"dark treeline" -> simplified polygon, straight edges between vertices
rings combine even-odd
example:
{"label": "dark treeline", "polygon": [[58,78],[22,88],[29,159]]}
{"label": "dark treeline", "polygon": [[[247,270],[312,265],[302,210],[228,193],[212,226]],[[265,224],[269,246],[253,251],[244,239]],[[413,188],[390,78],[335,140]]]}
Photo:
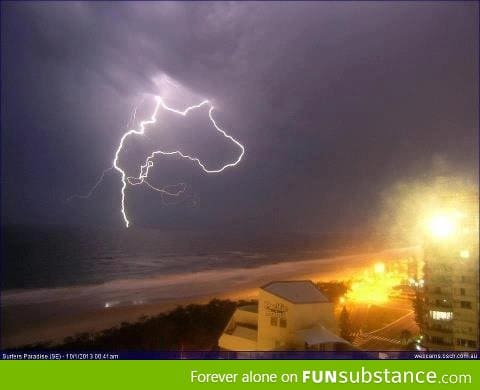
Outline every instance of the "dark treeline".
{"label": "dark treeline", "polygon": [[[241,300],[236,302],[225,300],[214,299],[207,304],[193,304],[178,307],[172,311],[148,317],[142,317],[137,321],[133,323],[124,322],[118,326],[92,333],[86,332],[65,338],[62,343],[40,343],[23,346],[17,350],[46,350],[50,349],[76,351],[170,351],[188,350],[209,351],[218,349],[218,340],[236,308],[245,305],[257,304],[255,300],[249,301]],[[317,283],[317,285],[333,303],[348,290],[348,286],[342,282]]]}
{"label": "dark treeline", "polygon": [[238,306],[256,303],[256,301],[241,301],[235,302],[228,300],[221,300],[215,299],[206,304],[191,304],[187,306],[180,306],[169,312],[150,317],[141,317],[136,323],[126,323],[95,333],[81,333],[74,336],[65,338],[61,344],[47,343],[42,343],[23,346],[20,350],[43,350],[47,349],[85,351],[91,350],[122,351],[149,351],[208,350],[214,350],[218,348],[218,339],[233,313]]}
{"label": "dark treeline", "polygon": [[317,286],[322,292],[331,302],[338,303],[339,299],[347,293],[350,289],[350,283],[341,281],[338,282],[334,281],[328,282],[320,282],[316,283]]}

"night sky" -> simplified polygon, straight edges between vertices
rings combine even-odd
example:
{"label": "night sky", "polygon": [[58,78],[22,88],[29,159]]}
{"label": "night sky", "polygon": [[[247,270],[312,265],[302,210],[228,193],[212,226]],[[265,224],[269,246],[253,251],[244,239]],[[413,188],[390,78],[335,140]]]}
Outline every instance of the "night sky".
{"label": "night sky", "polygon": [[[112,172],[89,200],[66,201],[69,195],[87,192],[104,169],[109,167],[134,106],[144,99],[138,114],[147,117],[150,95],[162,93],[165,75],[185,93],[173,103],[181,106],[183,97],[190,104],[208,97],[216,107],[215,120],[246,147],[246,155],[239,166],[212,177],[182,160],[159,159],[151,173],[156,184],[163,185],[184,181],[189,185],[188,199],[176,205],[164,205],[160,196],[144,187],[129,187],[127,205],[133,226],[183,229],[226,228],[308,231],[346,230],[370,224],[380,209],[381,194],[397,183],[430,179],[436,175],[451,175],[475,181],[478,173],[478,3],[445,2],[317,3],[122,3],[118,4],[1,2],[1,40],[2,224],[59,224],[121,227],[119,175]],[[194,118],[178,130],[167,120],[151,130],[152,138],[130,142],[121,162],[135,175],[142,151],[150,152],[164,142],[182,144],[211,165],[234,158],[238,151],[214,138],[199,112],[197,125]],[[164,134],[164,140],[155,138],[157,133]]]}

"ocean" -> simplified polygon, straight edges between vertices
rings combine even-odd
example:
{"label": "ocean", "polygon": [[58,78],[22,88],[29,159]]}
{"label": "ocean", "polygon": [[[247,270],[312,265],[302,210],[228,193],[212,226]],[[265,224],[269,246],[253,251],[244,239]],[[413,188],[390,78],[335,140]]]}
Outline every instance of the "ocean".
{"label": "ocean", "polygon": [[117,280],[150,278],[157,276],[236,268],[253,268],[274,263],[297,261],[333,254],[339,245],[339,240],[328,236],[289,234],[254,234],[217,232],[166,231],[140,228],[118,229],[83,227],[26,227],[12,226],[2,228],[1,290],[10,290],[61,287],[97,284]]}
{"label": "ocean", "polygon": [[99,330],[113,326],[124,320],[137,320],[140,315],[150,315],[178,304],[205,301],[216,297],[234,299],[254,297],[260,286],[273,280],[328,278],[351,277],[370,261],[404,255],[400,252],[372,253],[371,248],[364,247],[356,240],[335,235],[265,234],[227,230],[220,232],[165,231],[139,228],[119,229],[76,227],[15,227],[2,228],[1,294],[0,317],[1,323],[0,342],[3,347],[23,345],[37,341],[58,339],[78,332]]}

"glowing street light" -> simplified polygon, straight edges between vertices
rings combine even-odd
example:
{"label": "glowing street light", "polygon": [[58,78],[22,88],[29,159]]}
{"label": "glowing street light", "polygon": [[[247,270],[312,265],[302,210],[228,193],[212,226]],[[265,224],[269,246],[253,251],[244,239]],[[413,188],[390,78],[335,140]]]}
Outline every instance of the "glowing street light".
{"label": "glowing street light", "polygon": [[381,262],[379,262],[374,265],[374,272],[378,274],[383,274],[385,271],[385,264]]}
{"label": "glowing street light", "polygon": [[455,230],[455,222],[453,218],[446,215],[437,215],[430,220],[429,226],[431,234],[435,237],[440,238],[446,238],[452,234]]}

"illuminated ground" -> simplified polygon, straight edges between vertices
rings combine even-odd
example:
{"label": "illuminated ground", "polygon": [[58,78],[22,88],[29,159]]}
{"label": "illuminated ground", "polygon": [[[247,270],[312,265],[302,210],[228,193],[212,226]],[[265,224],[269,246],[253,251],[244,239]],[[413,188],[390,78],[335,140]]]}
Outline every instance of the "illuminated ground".
{"label": "illuminated ground", "polygon": [[[365,350],[385,351],[390,350],[402,350],[406,347],[402,343],[402,332],[408,330],[412,336],[418,334],[419,330],[415,322],[415,316],[411,306],[411,302],[407,299],[393,299],[381,305],[352,304],[346,307],[349,310],[352,324],[356,336],[353,343],[356,347]],[[339,309],[336,313],[339,314]]]}

